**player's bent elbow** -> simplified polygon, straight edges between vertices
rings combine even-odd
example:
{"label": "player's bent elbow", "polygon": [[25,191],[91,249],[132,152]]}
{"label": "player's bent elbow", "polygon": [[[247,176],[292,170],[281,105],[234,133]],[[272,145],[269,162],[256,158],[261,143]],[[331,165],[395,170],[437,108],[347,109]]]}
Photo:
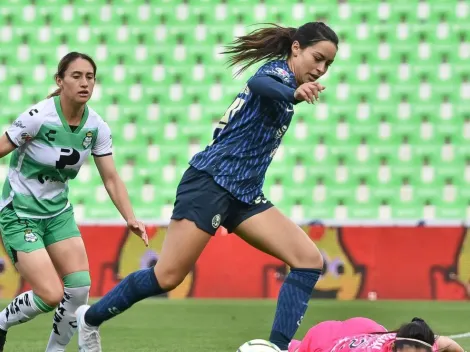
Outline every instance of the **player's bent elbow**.
{"label": "player's bent elbow", "polygon": [[449,352],[464,352],[464,349],[456,342],[450,338],[445,336],[440,336],[438,339],[438,346],[440,351]]}

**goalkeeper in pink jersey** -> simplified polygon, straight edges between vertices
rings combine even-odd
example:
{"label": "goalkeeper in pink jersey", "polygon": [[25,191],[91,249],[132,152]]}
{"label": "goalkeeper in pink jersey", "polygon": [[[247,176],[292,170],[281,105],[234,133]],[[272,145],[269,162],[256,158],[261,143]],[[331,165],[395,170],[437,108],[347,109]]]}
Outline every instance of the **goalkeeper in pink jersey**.
{"label": "goalkeeper in pink jersey", "polygon": [[289,352],[403,352],[464,352],[463,348],[450,338],[443,336],[436,336],[424,320],[419,318],[415,318],[409,323],[402,325],[398,330],[392,331],[388,331],[381,325],[374,321],[367,318],[358,317],[342,321],[326,321],[312,327],[307,333],[302,341],[293,340],[289,347]]}

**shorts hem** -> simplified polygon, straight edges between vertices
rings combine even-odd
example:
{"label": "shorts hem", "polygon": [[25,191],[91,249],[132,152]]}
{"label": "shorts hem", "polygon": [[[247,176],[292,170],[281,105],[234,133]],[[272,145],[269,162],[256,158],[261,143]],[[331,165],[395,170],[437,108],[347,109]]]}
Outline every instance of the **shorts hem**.
{"label": "shorts hem", "polygon": [[45,249],[45,247],[43,246],[26,250],[24,249],[18,250],[8,244],[6,244],[5,247],[5,251],[7,255],[11,261],[14,265],[17,263],[18,263],[18,252],[28,253],[32,253],[33,252],[41,249]]}
{"label": "shorts hem", "polygon": [[213,230],[209,231],[198,224],[198,222],[191,218],[187,216],[172,216],[171,219],[174,220],[187,220],[193,222],[196,226],[199,229],[205,232],[211,236],[212,237],[214,237],[218,229]]}
{"label": "shorts hem", "polygon": [[67,237],[61,238],[51,242],[52,243],[44,243],[44,248],[47,248],[49,246],[62,241],[73,238],[78,237],[82,237],[80,232],[78,232],[74,234],[67,235]]}
{"label": "shorts hem", "polygon": [[254,216],[264,212],[265,211],[275,206],[270,202],[265,205],[259,208],[254,211],[247,214],[246,214],[229,226],[225,227],[229,233],[234,233],[235,229],[241,224],[245,221],[249,219]]}

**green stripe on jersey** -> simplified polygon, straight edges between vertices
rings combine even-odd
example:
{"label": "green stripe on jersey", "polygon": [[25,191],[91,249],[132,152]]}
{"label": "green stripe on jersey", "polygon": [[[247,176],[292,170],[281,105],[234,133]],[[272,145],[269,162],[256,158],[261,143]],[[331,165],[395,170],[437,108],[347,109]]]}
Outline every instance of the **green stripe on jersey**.
{"label": "green stripe on jersey", "polygon": [[59,96],[55,96],[53,97],[56,110],[57,113],[62,123],[64,128],[67,132],[72,133],[78,134],[82,129],[86,122],[88,118],[89,112],[88,107],[86,104],[85,106],[83,114],[81,120],[80,125],[72,132],[70,127],[64,115],[61,107],[60,98]]}
{"label": "green stripe on jersey", "polygon": [[65,183],[69,179],[74,179],[77,175],[79,171],[71,168],[57,169],[55,167],[41,164],[27,155],[25,153],[20,172],[24,177],[29,179],[33,178],[37,178],[39,182],[43,184],[45,180],[49,180],[52,182],[60,182]]}
{"label": "green stripe on jersey", "polygon": [[51,199],[38,199],[33,196],[26,195],[15,193],[13,201],[13,205],[18,216],[23,217],[49,217],[54,215],[58,213],[65,208],[68,202],[68,187],[66,186],[64,191],[55,197]]}
{"label": "green stripe on jersey", "polygon": [[53,147],[73,148],[79,151],[83,151],[92,148],[96,141],[98,134],[98,128],[84,128],[79,132],[74,133],[65,131],[62,126],[51,124],[42,124],[34,140],[48,146]]}
{"label": "green stripe on jersey", "polygon": [[4,183],[2,193],[2,199],[5,200],[9,197],[12,190],[8,177],[7,177]]}
{"label": "green stripe on jersey", "polygon": [[10,162],[9,164],[10,168],[15,169],[18,165],[19,156],[19,152],[18,149],[15,149],[11,154]]}

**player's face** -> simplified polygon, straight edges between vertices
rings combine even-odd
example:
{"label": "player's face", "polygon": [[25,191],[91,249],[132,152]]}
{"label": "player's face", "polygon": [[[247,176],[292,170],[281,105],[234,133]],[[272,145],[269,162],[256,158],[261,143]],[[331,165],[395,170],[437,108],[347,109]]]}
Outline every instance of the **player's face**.
{"label": "player's face", "polygon": [[57,78],[57,83],[62,89],[63,94],[70,99],[70,100],[80,104],[84,104],[91,98],[95,83],[95,77],[92,65],[86,59],[79,58],[70,63],[64,74],[64,79]]}
{"label": "player's face", "polygon": [[298,85],[309,82],[313,82],[317,80],[326,73],[329,67],[332,63],[335,57],[337,50],[335,44],[329,41],[322,41],[311,45],[303,49],[301,49],[297,41],[292,44],[292,57],[291,55],[293,69]]}

